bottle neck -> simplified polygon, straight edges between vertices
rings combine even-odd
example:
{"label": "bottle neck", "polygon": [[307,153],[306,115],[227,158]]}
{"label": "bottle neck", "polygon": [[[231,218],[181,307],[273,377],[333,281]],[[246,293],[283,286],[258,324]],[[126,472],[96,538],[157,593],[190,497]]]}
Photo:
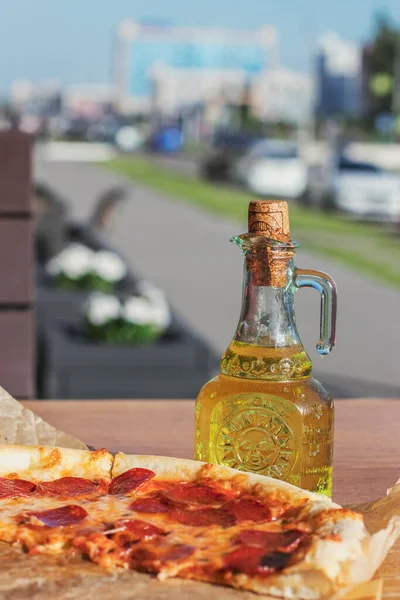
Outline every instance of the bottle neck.
{"label": "bottle neck", "polygon": [[275,381],[282,381],[296,379],[302,379],[310,375],[312,367],[311,362],[303,347],[296,328],[294,309],[294,295],[295,287],[292,280],[294,266],[292,261],[287,262],[287,284],[283,287],[275,287],[267,285],[258,285],[259,277],[254,276],[254,271],[249,268],[246,260],[244,276],[241,314],[234,338],[221,360],[221,374],[229,376],[250,379],[259,379]]}
{"label": "bottle neck", "polygon": [[297,346],[301,343],[296,327],[294,311],[294,286],[292,282],[293,264],[291,260],[287,270],[287,285],[283,287],[274,287],[266,285],[257,285],[252,270],[247,269],[245,264],[243,283],[242,305],[239,323],[234,338],[237,342],[271,348]]}

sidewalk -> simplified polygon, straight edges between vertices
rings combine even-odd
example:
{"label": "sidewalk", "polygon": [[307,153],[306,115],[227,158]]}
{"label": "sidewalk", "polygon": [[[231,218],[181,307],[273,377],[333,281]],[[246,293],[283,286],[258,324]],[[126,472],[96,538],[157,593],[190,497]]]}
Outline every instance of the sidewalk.
{"label": "sidewalk", "polygon": [[[132,191],[112,234],[112,241],[132,264],[136,271],[140,271],[164,289],[175,306],[191,325],[206,337],[219,351],[223,351],[229,342],[238,320],[241,296],[242,262],[238,249],[229,243],[229,237],[246,230],[246,224],[230,223],[185,204],[172,201],[155,192],[126,182]],[[337,348],[332,355],[322,359],[315,352],[319,326],[319,296],[314,290],[302,290],[297,294],[296,307],[298,328],[303,341],[314,362],[315,375],[326,383],[336,396],[348,397],[375,396],[398,397],[400,393],[400,374],[398,354],[400,343],[400,293],[372,282],[318,256],[308,254],[300,250],[296,262],[299,267],[323,270],[333,276],[339,288],[339,304]],[[71,164],[39,163],[37,167],[37,177],[44,179],[71,200],[71,209],[75,218],[82,219],[90,212],[95,196],[108,186],[123,183],[121,177],[102,171],[99,167]]]}

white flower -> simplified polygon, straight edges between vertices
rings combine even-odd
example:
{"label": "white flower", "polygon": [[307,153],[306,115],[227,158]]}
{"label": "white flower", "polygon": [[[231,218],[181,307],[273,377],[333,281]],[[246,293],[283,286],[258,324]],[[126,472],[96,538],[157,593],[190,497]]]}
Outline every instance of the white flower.
{"label": "white flower", "polygon": [[87,247],[81,244],[73,243],[59,253],[56,257],[49,261],[46,268],[49,273],[54,276],[62,274],[71,279],[78,279],[89,273],[92,269],[92,264],[94,252]]}
{"label": "white flower", "polygon": [[46,268],[47,272],[52,275],[55,276],[59,275],[61,272],[61,266],[60,261],[58,256],[56,256],[47,263]]}
{"label": "white flower", "polygon": [[102,279],[109,282],[117,282],[124,278],[127,272],[127,267],[125,263],[116,253],[107,250],[103,250],[95,253],[93,258],[92,269]]}
{"label": "white flower", "polygon": [[93,293],[90,297],[87,303],[86,310],[86,317],[90,323],[96,326],[101,326],[118,318],[121,312],[121,306],[119,300],[115,296],[99,293]]}
{"label": "white flower", "polygon": [[133,297],[125,301],[122,311],[122,317],[128,322],[133,323],[139,325],[145,325],[153,323],[153,311],[148,301],[142,298]]}
{"label": "white flower", "polygon": [[145,280],[142,280],[137,283],[137,289],[140,294],[141,295],[149,298],[154,297],[159,297],[160,295],[164,295],[164,292],[149,281]]}
{"label": "white flower", "polygon": [[162,330],[166,330],[171,323],[171,317],[169,309],[167,308],[153,307],[153,324]]}
{"label": "white flower", "polygon": [[152,306],[159,309],[159,310],[169,314],[169,305],[164,292],[149,281],[143,280],[138,283],[137,288],[141,295],[149,300]]}

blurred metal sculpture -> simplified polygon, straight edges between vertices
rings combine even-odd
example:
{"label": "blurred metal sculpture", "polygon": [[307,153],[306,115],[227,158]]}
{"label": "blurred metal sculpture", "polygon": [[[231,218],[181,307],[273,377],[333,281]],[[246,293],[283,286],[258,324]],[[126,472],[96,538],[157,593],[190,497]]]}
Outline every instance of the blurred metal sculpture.
{"label": "blurred metal sculpture", "polygon": [[44,264],[59,252],[66,243],[67,213],[66,203],[49,187],[45,184],[41,183],[36,183],[33,187],[33,208],[35,223],[35,255],[36,261],[40,264]]}
{"label": "blurred metal sculpture", "polygon": [[109,231],[112,227],[116,215],[127,195],[126,189],[122,187],[115,187],[107,190],[99,197],[97,201],[91,217],[89,221],[91,226],[97,231]]}
{"label": "blurred metal sculpture", "polygon": [[126,196],[126,190],[121,187],[113,187],[102,193],[96,201],[94,209],[88,220],[81,223],[74,223],[69,215],[67,201],[56,193],[52,188],[43,183],[35,183],[33,190],[33,203],[35,219],[35,257],[38,264],[43,265],[60,252],[65,245],[72,241],[84,243],[83,237],[93,239],[90,245],[97,246],[95,239],[96,234],[102,234],[110,231],[112,223]]}

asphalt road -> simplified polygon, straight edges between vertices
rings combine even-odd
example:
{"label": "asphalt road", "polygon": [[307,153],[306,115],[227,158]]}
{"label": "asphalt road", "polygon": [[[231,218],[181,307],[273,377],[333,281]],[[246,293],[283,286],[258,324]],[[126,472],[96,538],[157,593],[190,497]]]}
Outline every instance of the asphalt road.
{"label": "asphalt road", "polygon": [[[185,204],[170,200],[158,193],[126,181],[129,191],[128,198],[117,217],[109,239],[126,257],[136,272],[140,272],[164,289],[177,310],[221,353],[228,344],[238,321],[241,295],[242,259],[237,248],[229,244],[229,237],[246,230],[246,224],[231,223]],[[319,326],[319,295],[313,290],[299,290],[296,300],[296,311],[298,328],[305,346],[313,360],[315,376],[323,382],[336,397],[400,397],[400,373],[399,360],[400,334],[400,293],[371,281],[321,257],[299,250],[296,262],[299,267],[317,269],[331,273],[339,287],[339,303],[337,347],[331,355],[321,359],[315,352]],[[109,186],[124,183],[122,178],[104,171],[100,168],[82,164],[37,162],[36,177],[47,181],[68,199],[72,217],[79,220],[87,218],[93,208],[97,196]]]}

